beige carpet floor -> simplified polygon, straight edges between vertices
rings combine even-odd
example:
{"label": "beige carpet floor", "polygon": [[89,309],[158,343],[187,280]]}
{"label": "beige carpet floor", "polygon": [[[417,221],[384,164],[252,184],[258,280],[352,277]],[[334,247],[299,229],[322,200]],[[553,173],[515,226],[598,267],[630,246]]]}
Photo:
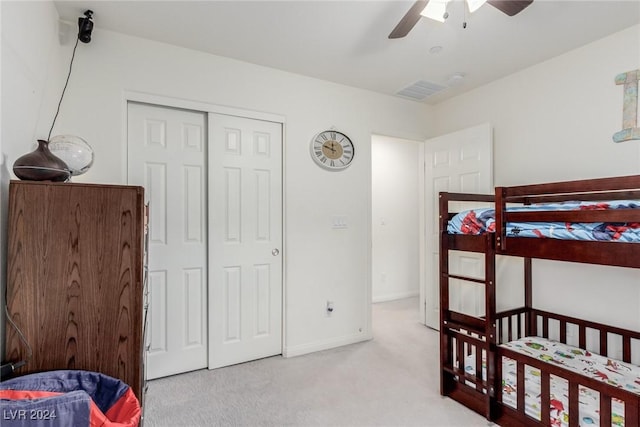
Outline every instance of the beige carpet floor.
{"label": "beige carpet floor", "polygon": [[420,324],[417,298],[373,304],[373,327],[374,339],[366,342],[292,358],[273,357],[215,370],[202,370],[151,381],[146,400],[144,426],[396,426],[487,426],[487,420],[448,398],[442,398],[439,393],[438,352],[439,344],[438,333]]}

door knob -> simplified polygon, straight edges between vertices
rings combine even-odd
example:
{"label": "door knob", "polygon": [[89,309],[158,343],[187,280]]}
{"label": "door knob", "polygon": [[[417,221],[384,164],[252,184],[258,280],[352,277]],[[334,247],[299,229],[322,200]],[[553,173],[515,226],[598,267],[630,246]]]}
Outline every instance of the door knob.
{"label": "door knob", "polygon": [[279,255],[279,249],[275,248],[272,251],[272,255],[275,256]]}

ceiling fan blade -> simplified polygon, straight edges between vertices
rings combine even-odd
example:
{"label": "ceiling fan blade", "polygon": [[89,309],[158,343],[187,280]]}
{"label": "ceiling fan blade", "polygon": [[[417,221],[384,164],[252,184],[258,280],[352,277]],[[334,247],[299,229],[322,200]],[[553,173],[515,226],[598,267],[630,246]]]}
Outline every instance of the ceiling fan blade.
{"label": "ceiling fan blade", "polygon": [[488,3],[501,11],[509,16],[513,16],[519,13],[531,4],[534,0],[488,0]]}
{"label": "ceiling fan blade", "polygon": [[414,27],[421,17],[420,13],[424,10],[429,0],[417,0],[414,4],[404,16],[393,30],[388,37],[390,39],[395,39],[405,37],[413,27]]}

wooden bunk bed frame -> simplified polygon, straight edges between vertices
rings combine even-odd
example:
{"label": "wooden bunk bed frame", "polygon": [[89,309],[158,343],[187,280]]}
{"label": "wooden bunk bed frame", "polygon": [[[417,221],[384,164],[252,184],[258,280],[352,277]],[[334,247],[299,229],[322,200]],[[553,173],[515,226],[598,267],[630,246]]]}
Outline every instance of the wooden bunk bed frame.
{"label": "wooden bunk bed frame", "polygon": [[[638,347],[640,332],[540,310],[533,307],[532,258],[635,268],[640,268],[640,244],[633,243],[506,237],[506,222],[543,221],[576,222],[640,222],[640,209],[566,211],[506,212],[506,206],[513,203],[526,204],[575,200],[603,201],[610,200],[640,199],[640,175],[633,176],[496,188],[494,196],[440,192],[440,299],[441,395],[450,397],[481,414],[489,420],[505,426],[550,425],[550,375],[567,380],[569,397],[569,426],[579,426],[578,386],[582,385],[600,393],[600,426],[612,426],[611,398],[624,401],[626,426],[640,426],[640,396],[630,392],[502,347],[502,343],[528,336],[552,337],[566,344],[569,329],[578,331],[578,345],[605,356],[609,355],[609,337],[622,342],[622,361],[629,362],[639,360]],[[447,225],[453,214],[449,212],[449,202],[494,202],[496,212],[496,232],[479,235],[448,234]],[[496,255],[506,255],[524,258],[524,306],[496,312]],[[453,311],[449,305],[450,279],[472,282],[484,287],[486,316],[478,317]],[[485,254],[485,278],[479,279],[449,273],[449,250],[467,251]],[[538,421],[525,413],[524,376],[525,365],[539,369],[541,377],[541,417]],[[502,403],[502,357],[507,357],[517,362],[517,409]],[[465,359],[474,354],[475,368],[473,373],[465,372]],[[594,335],[599,336],[599,343],[586,342]]]}

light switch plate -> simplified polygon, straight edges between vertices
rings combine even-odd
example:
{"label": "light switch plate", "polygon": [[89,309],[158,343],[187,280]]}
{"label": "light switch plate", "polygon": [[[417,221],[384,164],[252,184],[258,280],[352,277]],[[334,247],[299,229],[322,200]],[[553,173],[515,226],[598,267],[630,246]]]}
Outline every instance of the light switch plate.
{"label": "light switch plate", "polygon": [[333,216],[332,217],[332,228],[335,229],[344,229],[348,228],[348,225],[347,216],[341,215],[335,215]]}

